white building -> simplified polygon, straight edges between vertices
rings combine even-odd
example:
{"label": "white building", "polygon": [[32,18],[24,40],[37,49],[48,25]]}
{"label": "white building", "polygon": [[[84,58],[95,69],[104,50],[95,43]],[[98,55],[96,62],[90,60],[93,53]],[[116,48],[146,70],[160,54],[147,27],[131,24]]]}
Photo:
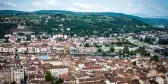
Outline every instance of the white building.
{"label": "white building", "polygon": [[64,38],[65,39],[69,37],[66,35],[61,34],[57,34],[53,36],[54,39],[59,38]]}
{"label": "white building", "polygon": [[49,59],[47,60],[42,60],[42,62],[41,60],[42,64],[50,64],[56,66],[60,66],[64,63],[60,60],[58,59]]}
{"label": "white building", "polygon": [[68,73],[68,67],[63,67],[59,66],[61,67],[55,67],[54,69],[54,67],[51,69],[49,69],[50,72],[53,77],[59,77],[57,76],[61,75],[65,73]]}
{"label": "white building", "polygon": [[16,81],[17,84],[21,84],[21,80],[25,79],[24,78],[24,69],[20,67],[14,67],[16,68],[12,68],[11,71],[11,79],[12,81]]}

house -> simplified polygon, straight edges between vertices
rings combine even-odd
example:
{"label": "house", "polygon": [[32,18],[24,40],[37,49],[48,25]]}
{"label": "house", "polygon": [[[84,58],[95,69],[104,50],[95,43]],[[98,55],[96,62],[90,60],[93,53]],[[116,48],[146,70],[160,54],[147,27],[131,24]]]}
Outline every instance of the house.
{"label": "house", "polygon": [[69,47],[69,53],[78,53],[78,51],[79,53],[78,48],[73,47]]}
{"label": "house", "polygon": [[94,47],[79,47],[79,52],[84,53],[92,53],[97,52],[98,48]]}
{"label": "house", "polygon": [[50,71],[50,72],[53,77],[59,77],[57,76],[61,75],[65,73],[68,73],[68,67],[66,66],[55,66],[51,67],[48,71]]}
{"label": "house", "polygon": [[44,64],[50,64],[55,66],[59,66],[63,64],[63,62],[61,60],[57,59],[45,59],[47,60],[42,60],[41,63]]}
{"label": "house", "polygon": [[15,67],[11,69],[11,79],[12,81],[16,81],[17,84],[20,84],[22,82],[20,81],[24,79],[24,71],[23,67]]}
{"label": "house", "polygon": [[57,34],[53,36],[54,39],[58,38],[62,38],[67,39],[69,37],[67,35],[61,34]]}
{"label": "house", "polygon": [[9,69],[4,69],[0,70],[0,83],[2,84],[7,81],[8,82],[10,83],[11,81],[11,70]]}

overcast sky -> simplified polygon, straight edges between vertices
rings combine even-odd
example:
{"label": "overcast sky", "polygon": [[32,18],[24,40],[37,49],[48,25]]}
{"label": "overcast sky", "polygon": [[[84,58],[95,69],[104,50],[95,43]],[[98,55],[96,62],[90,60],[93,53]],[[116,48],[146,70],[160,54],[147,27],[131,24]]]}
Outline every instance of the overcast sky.
{"label": "overcast sky", "polygon": [[168,0],[0,0],[0,10],[9,10],[7,9],[14,10],[30,11],[43,10],[65,10],[81,12],[113,12],[129,14],[142,14],[152,16],[168,16]]}

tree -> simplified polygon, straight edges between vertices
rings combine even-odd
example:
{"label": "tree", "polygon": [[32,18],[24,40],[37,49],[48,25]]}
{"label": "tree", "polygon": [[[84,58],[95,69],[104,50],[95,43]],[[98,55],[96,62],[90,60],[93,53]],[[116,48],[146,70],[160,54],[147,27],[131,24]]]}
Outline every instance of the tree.
{"label": "tree", "polygon": [[17,42],[21,42],[21,38],[19,38],[18,37]]}
{"label": "tree", "polygon": [[144,46],[140,47],[139,47],[137,51],[139,52],[137,53],[140,53],[142,55],[147,55],[148,54],[147,51],[146,51]]}
{"label": "tree", "polygon": [[52,76],[50,72],[51,71],[46,71],[45,76],[45,81],[49,81],[47,82],[52,81]]}
{"label": "tree", "polygon": [[124,55],[125,54],[129,54],[129,50],[128,46],[125,46],[123,50]]}
{"label": "tree", "polygon": [[115,51],[114,47],[110,47],[110,52],[114,52]]}
{"label": "tree", "polygon": [[160,65],[157,66],[157,71],[161,73],[167,73],[167,69],[164,67],[166,66]]}
{"label": "tree", "polygon": [[24,84],[24,79],[21,79],[21,84]]}
{"label": "tree", "polygon": [[31,36],[30,35],[26,35],[26,41],[31,41]]}
{"label": "tree", "polygon": [[14,81],[13,81],[9,84],[18,84]]}
{"label": "tree", "polygon": [[151,61],[159,62],[159,56],[154,56],[150,58],[150,62]]}
{"label": "tree", "polygon": [[90,47],[89,43],[85,43],[84,47]]}
{"label": "tree", "polygon": [[133,65],[135,66],[136,65],[136,61],[132,62]]}
{"label": "tree", "polygon": [[105,52],[103,52],[103,56],[106,56],[108,54]]}
{"label": "tree", "polygon": [[147,37],[145,37],[144,41],[148,43],[153,44],[154,41],[155,43],[155,38]]}
{"label": "tree", "polygon": [[164,54],[166,58],[168,55],[168,51],[165,51]]}
{"label": "tree", "polygon": [[130,51],[130,55],[135,55],[134,52],[135,51]]}
{"label": "tree", "polygon": [[131,81],[131,84],[141,84],[138,79],[135,79]]}
{"label": "tree", "polygon": [[5,84],[9,84],[6,80],[4,83]]}
{"label": "tree", "polygon": [[9,42],[9,37],[5,37],[5,43],[9,43],[10,41]]}
{"label": "tree", "polygon": [[143,42],[143,38],[138,39],[141,41],[139,42]]}
{"label": "tree", "polygon": [[38,34],[37,39],[40,40],[41,40],[41,38]]}
{"label": "tree", "polygon": [[24,72],[24,82],[26,82],[28,78],[27,74]]}
{"label": "tree", "polygon": [[55,84],[62,84],[64,82],[63,79],[59,78],[56,82]]}
{"label": "tree", "polygon": [[167,45],[168,43],[168,39],[162,39],[160,38],[158,43],[160,44]]}
{"label": "tree", "polygon": [[97,52],[100,53],[102,52],[102,49],[100,48],[98,48]]}
{"label": "tree", "polygon": [[119,54],[122,54],[122,52],[123,51],[119,50]]}

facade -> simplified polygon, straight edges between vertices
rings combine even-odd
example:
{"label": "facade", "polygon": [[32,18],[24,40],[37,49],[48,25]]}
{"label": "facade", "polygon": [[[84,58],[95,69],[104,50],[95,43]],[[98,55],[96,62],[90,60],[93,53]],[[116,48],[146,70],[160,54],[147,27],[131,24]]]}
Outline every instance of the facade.
{"label": "facade", "polygon": [[42,64],[50,64],[55,66],[59,66],[62,65],[62,61],[57,59],[50,59],[52,60],[48,59],[50,60],[42,60]]}
{"label": "facade", "polygon": [[11,79],[12,81],[16,81],[17,84],[20,84],[22,79],[23,81],[24,79],[24,69],[20,67],[15,68],[11,69]]}
{"label": "facade", "polygon": [[11,71],[8,69],[2,69],[4,70],[0,70],[0,83],[9,82],[10,84],[11,80]]}
{"label": "facade", "polygon": [[68,73],[68,67],[54,67],[56,68],[52,67],[54,68],[50,69],[49,70],[53,77],[57,77],[62,74],[67,73]]}

